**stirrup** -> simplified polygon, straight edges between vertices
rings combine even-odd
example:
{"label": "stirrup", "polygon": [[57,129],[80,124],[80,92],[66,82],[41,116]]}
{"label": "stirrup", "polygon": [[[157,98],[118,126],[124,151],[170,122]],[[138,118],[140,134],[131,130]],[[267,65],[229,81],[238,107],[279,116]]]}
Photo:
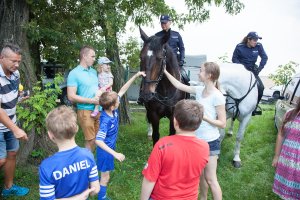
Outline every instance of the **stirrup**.
{"label": "stirrup", "polygon": [[258,115],[262,115],[262,110],[260,106],[257,106],[255,110],[252,112],[252,116]]}

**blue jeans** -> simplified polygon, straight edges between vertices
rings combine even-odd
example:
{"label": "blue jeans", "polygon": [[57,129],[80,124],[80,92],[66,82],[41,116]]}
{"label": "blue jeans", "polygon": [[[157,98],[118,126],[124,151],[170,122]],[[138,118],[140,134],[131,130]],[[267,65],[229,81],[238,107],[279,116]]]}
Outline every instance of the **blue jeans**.
{"label": "blue jeans", "polygon": [[219,139],[212,141],[208,142],[210,150],[210,156],[212,156],[219,155],[220,153],[220,139]]}
{"label": "blue jeans", "polygon": [[9,132],[0,132],[0,159],[3,159],[7,157],[7,153],[8,151],[15,152],[19,149],[19,140],[15,138],[15,137],[11,131],[7,131]]}

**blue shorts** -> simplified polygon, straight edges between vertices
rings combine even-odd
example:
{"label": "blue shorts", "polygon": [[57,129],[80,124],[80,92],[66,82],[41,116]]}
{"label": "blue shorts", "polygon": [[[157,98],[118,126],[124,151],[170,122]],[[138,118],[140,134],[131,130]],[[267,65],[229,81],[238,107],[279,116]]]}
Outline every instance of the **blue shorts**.
{"label": "blue shorts", "polygon": [[98,171],[103,172],[111,171],[114,170],[114,157],[110,154],[99,147],[97,147],[97,165]]}
{"label": "blue shorts", "polygon": [[220,153],[220,139],[219,139],[212,141],[208,142],[210,150],[210,156],[212,156],[219,155]]}
{"label": "blue shorts", "polygon": [[3,159],[7,157],[7,152],[17,152],[17,151],[19,148],[19,140],[15,138],[15,137],[11,131],[7,131],[9,132],[0,132],[0,159]]}

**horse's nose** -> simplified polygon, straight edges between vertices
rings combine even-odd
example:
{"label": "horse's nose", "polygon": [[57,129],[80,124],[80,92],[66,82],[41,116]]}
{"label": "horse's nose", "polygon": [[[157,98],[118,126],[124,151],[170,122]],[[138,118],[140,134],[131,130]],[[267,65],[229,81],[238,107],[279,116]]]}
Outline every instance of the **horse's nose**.
{"label": "horse's nose", "polygon": [[153,100],[153,99],[155,95],[155,93],[151,92],[152,93],[147,93],[143,96],[146,97],[143,99],[147,102]]}

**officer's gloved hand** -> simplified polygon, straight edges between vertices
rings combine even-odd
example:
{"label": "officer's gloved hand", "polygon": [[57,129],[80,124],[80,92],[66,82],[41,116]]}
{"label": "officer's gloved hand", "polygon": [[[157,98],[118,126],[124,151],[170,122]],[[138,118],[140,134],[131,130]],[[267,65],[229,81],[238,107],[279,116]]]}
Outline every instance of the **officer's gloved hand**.
{"label": "officer's gloved hand", "polygon": [[184,64],[184,61],[182,60],[180,62],[179,60],[179,65],[181,68]]}

